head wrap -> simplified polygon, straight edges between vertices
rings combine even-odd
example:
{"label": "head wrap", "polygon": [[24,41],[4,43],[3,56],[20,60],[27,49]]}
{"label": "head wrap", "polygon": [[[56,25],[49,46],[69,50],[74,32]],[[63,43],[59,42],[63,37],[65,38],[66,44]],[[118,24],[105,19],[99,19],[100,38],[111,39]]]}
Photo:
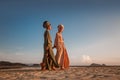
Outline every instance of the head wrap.
{"label": "head wrap", "polygon": [[49,25],[51,25],[48,21],[44,21],[43,24],[43,28],[45,28]]}
{"label": "head wrap", "polygon": [[64,30],[64,27],[61,23],[60,25],[59,23],[58,28],[63,28]]}

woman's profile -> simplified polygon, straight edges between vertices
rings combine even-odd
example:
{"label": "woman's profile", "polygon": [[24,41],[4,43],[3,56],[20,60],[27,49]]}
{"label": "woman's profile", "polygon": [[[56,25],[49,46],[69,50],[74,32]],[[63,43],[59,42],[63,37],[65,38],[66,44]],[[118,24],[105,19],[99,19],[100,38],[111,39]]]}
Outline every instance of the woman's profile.
{"label": "woman's profile", "polygon": [[66,48],[64,44],[64,39],[63,41],[62,33],[64,29],[64,27],[61,23],[59,26],[58,24],[58,33],[57,31],[54,43],[54,47],[52,47],[57,49],[57,52],[55,57],[57,62],[61,68],[61,69],[65,69],[69,68],[69,61],[68,54]]}
{"label": "woman's profile", "polygon": [[51,25],[48,21],[44,21],[43,24],[43,28],[45,28],[44,37],[44,55],[43,60],[41,64],[41,70],[47,70],[45,69],[50,70],[55,70],[55,67],[58,67],[58,65],[55,59],[55,58],[52,47],[52,41],[51,36],[49,31],[51,30]]}

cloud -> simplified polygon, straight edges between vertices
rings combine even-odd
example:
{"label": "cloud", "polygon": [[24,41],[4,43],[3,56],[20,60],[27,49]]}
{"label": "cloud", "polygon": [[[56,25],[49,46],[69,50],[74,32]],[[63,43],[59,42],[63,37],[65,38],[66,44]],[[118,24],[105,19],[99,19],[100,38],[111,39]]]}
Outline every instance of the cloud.
{"label": "cloud", "polygon": [[91,57],[87,55],[83,55],[82,58],[82,62],[85,63],[91,63],[92,61]]}

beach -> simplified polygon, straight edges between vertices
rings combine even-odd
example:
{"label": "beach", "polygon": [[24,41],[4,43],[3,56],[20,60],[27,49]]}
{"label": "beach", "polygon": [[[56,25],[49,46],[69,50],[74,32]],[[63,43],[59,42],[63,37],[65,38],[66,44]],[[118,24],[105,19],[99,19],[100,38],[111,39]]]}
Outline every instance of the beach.
{"label": "beach", "polygon": [[69,69],[65,70],[60,70],[58,69],[54,71],[50,71],[46,70],[47,71],[42,71],[41,72],[40,67],[28,67],[24,68],[8,69],[0,69],[0,80],[120,80],[120,66],[104,67],[86,67],[82,66],[84,67],[70,67]]}

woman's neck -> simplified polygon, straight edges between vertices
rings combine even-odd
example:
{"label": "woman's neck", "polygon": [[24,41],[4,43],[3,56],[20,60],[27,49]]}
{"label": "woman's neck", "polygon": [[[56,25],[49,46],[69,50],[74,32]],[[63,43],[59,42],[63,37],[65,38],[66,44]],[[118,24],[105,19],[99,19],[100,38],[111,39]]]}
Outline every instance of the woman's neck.
{"label": "woman's neck", "polygon": [[62,34],[61,33],[63,32],[58,31],[58,33]]}
{"label": "woman's neck", "polygon": [[49,29],[45,29],[48,31],[49,31]]}

